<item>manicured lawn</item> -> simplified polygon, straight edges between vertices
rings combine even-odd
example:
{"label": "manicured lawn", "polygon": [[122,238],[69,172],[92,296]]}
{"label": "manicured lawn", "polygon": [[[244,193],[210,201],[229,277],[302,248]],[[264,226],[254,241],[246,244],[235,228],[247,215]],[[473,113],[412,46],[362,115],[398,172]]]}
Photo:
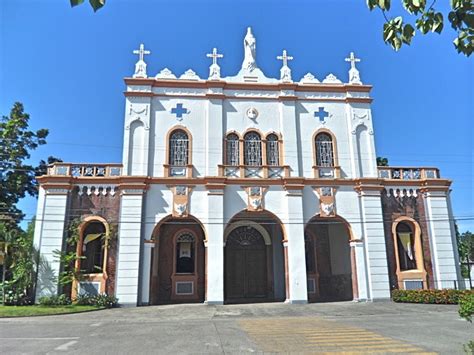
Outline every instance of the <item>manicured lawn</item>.
{"label": "manicured lawn", "polygon": [[23,317],[27,316],[48,315],[75,313],[87,311],[104,309],[93,306],[76,305],[62,306],[47,306],[33,305],[31,306],[0,306],[0,317]]}

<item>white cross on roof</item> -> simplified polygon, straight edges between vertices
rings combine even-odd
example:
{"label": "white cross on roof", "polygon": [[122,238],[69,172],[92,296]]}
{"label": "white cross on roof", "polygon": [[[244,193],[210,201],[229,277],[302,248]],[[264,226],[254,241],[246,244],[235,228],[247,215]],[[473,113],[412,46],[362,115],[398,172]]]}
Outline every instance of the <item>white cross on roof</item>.
{"label": "white cross on roof", "polygon": [[222,58],[224,57],[223,54],[218,54],[217,52],[217,48],[213,48],[213,52],[206,55],[208,58],[212,58],[213,60],[213,65],[217,65],[217,60],[218,58]]}
{"label": "white cross on roof", "polygon": [[138,54],[139,56],[139,60],[142,61],[144,60],[144,55],[147,55],[151,53],[149,50],[145,50],[144,48],[144,44],[140,44],[140,46],[139,50],[135,50],[134,49],[133,54]]}
{"label": "white cross on roof", "polygon": [[293,60],[293,57],[287,55],[287,51],[285,50],[283,50],[283,55],[277,57],[278,60],[282,60],[283,62],[283,66],[287,66],[289,60]]}

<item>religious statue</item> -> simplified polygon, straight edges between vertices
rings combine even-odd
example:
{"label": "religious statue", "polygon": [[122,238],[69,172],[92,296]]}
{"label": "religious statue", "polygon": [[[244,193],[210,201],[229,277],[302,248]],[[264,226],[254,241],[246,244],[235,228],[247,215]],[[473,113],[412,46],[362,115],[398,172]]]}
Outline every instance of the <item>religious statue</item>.
{"label": "religious statue", "polygon": [[244,42],[244,55],[245,53],[244,59],[242,65],[242,69],[245,69],[249,71],[252,71],[257,68],[256,61],[256,40],[251,31],[251,27],[248,27],[246,37],[245,35]]}

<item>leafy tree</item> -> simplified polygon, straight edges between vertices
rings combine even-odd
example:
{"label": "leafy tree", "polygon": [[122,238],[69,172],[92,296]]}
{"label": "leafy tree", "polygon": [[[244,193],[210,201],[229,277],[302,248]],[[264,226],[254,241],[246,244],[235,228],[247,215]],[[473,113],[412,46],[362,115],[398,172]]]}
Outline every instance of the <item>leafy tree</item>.
{"label": "leafy tree", "polygon": [[[444,27],[444,17],[443,13],[437,11],[434,6],[437,0],[433,0],[428,7],[426,0],[400,0],[407,13],[416,17],[415,24],[415,28],[412,24],[404,22],[403,16],[399,16],[392,18],[388,18],[388,13],[391,7],[391,0],[366,0],[368,6],[371,11],[377,8],[381,10],[386,21],[383,28],[383,39],[385,43],[390,44],[397,52],[404,44],[409,46],[417,31],[424,35],[431,32],[441,33]],[[474,5],[472,0],[450,0],[451,10],[447,16],[451,26],[457,32],[457,36],[453,41],[455,49],[459,52],[469,57],[474,50]],[[95,12],[100,9],[105,5],[106,0],[89,0],[89,2]],[[73,7],[84,3],[84,0],[70,0],[71,6]]]}
{"label": "leafy tree", "polygon": [[[410,15],[415,16],[415,20],[414,25],[405,21],[402,16],[388,17],[391,6],[391,0],[367,0],[367,5],[371,11],[377,8],[381,10],[385,19],[385,23],[383,27],[383,38],[384,42],[391,45],[393,49],[397,51],[401,48],[403,44],[410,45],[413,38],[417,32],[424,35],[430,32],[435,32],[439,34],[443,31],[446,14],[440,12],[435,9],[436,0],[432,0],[431,4],[428,6],[426,0],[401,0],[404,10]],[[451,11],[446,15],[451,26],[457,33],[457,35],[453,42],[455,49],[466,56],[470,56],[474,50],[474,3],[470,0],[450,0]]]}
{"label": "leafy tree", "polygon": [[[38,188],[35,176],[40,175],[46,171],[46,162],[42,161],[37,167],[26,163],[30,156],[31,151],[46,143],[46,138],[48,135],[48,129],[40,129],[36,131],[29,130],[29,122],[30,116],[24,112],[24,108],[22,104],[17,101],[12,108],[9,116],[2,116],[0,123],[0,187],[0,220],[13,228],[17,225],[24,215],[16,206],[19,200],[28,194],[32,196],[37,196]],[[49,157],[47,162],[60,161],[59,159],[53,157]]]}
{"label": "leafy tree", "polygon": [[388,159],[384,157],[377,157],[376,162],[377,162],[377,166],[389,166],[388,161]]}
{"label": "leafy tree", "polygon": [[[89,2],[95,12],[101,8],[105,5],[106,0],[89,0]],[[84,0],[70,0],[71,6],[73,7],[81,4],[84,3]]]}

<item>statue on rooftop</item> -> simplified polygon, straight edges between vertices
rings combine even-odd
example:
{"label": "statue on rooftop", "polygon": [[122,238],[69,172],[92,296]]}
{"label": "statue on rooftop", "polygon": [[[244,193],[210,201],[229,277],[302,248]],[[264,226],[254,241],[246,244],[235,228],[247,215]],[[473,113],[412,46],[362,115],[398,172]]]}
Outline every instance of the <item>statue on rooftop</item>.
{"label": "statue on rooftop", "polygon": [[256,61],[256,40],[251,31],[251,27],[248,27],[246,37],[245,35],[244,42],[244,55],[245,53],[244,59],[242,65],[242,69],[245,69],[249,71],[252,71],[257,68]]}

